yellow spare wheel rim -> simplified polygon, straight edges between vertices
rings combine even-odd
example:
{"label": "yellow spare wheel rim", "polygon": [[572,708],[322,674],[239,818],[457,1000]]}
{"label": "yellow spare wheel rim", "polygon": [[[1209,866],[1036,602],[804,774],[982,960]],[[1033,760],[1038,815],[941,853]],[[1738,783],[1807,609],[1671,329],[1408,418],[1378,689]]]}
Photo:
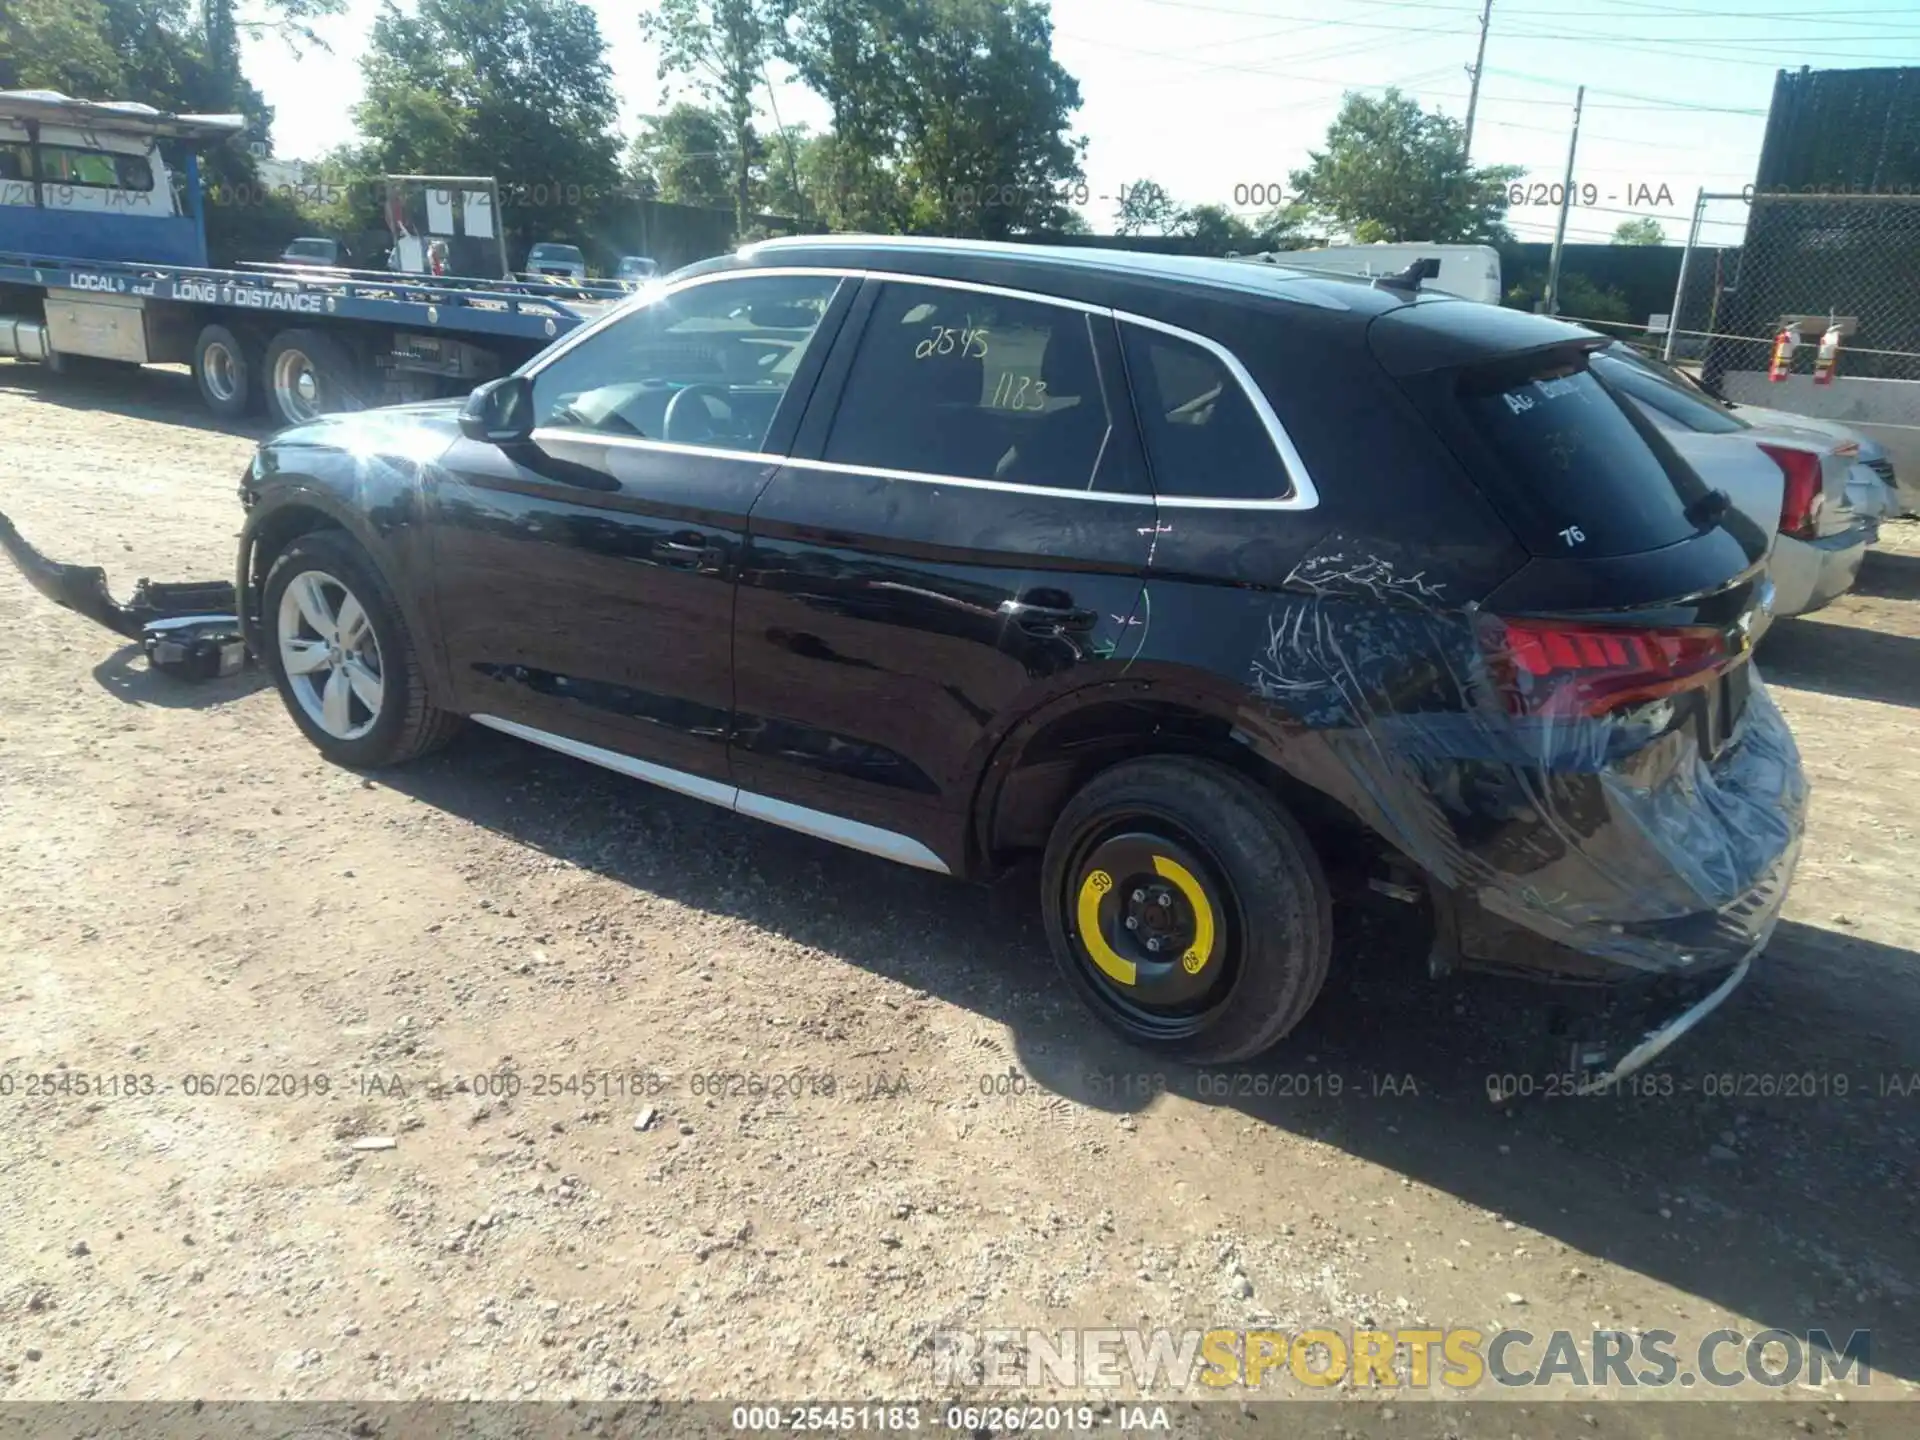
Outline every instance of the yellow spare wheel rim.
{"label": "yellow spare wheel rim", "polygon": [[1191,1014],[1215,999],[1224,977],[1223,911],[1206,864],[1184,844],[1151,833],[1133,832],[1108,837],[1091,848],[1076,869],[1072,897],[1075,937],[1085,957],[1115,997],[1129,1006],[1168,1015]]}

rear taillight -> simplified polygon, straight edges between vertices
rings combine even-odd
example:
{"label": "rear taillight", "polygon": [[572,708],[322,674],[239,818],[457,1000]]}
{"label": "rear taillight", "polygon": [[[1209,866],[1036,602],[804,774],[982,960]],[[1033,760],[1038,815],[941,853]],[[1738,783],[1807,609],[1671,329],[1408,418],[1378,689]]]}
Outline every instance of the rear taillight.
{"label": "rear taillight", "polygon": [[1762,443],[1760,448],[1779,465],[1785,477],[1786,483],[1780,521],[1780,533],[1797,538],[1810,538],[1816,533],[1817,522],[1824,500],[1821,458],[1816,452]]}
{"label": "rear taillight", "polygon": [[1521,715],[1596,716],[1711,684],[1733,652],[1724,631],[1709,627],[1640,628],[1536,619],[1486,619],[1480,634],[1495,683],[1504,695],[1509,712]]}

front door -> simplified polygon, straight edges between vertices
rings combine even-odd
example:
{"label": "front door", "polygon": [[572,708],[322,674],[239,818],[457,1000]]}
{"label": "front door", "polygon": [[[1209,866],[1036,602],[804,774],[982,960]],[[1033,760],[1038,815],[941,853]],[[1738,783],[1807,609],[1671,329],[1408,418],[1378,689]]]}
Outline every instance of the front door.
{"label": "front door", "polygon": [[536,429],[529,444],[502,448],[462,438],[447,455],[436,491],[434,555],[441,626],[459,708],[532,739],[583,744],[665,768],[651,777],[717,799],[728,782],[727,739],[732,701],[732,593],[749,511],[777,465],[850,295],[834,303],[843,279],[830,273],[703,276],[589,334],[532,370]]}

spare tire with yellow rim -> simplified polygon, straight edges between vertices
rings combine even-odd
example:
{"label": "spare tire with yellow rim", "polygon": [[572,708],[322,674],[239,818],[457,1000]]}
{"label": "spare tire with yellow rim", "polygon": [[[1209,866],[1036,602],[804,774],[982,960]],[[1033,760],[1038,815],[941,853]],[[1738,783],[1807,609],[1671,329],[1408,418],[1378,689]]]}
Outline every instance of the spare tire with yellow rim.
{"label": "spare tire with yellow rim", "polygon": [[1324,874],[1310,841],[1275,795],[1224,764],[1192,757],[1166,756],[1126,762],[1099,774],[1069,801],[1055,827],[1044,858],[1043,891],[1050,943],[1063,972],[1082,998],[1117,1032],[1136,1044],[1195,1064],[1247,1060],[1273,1047],[1309,1009],[1324,982],[1331,945],[1330,907]]}

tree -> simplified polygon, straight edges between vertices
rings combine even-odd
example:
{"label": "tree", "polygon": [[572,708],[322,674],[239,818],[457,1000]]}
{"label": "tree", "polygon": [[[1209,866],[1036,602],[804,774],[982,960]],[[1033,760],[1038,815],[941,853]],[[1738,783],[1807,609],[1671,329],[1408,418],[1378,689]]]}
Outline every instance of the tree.
{"label": "tree", "polygon": [[1230,252],[1244,254],[1260,249],[1259,235],[1251,226],[1223,206],[1215,204],[1203,204],[1187,210],[1181,214],[1174,233],[1192,238],[1202,253],[1224,256]]}
{"label": "tree", "polygon": [[[291,44],[320,44],[307,22],[316,16],[341,12],[346,0],[266,0],[259,17],[242,20],[231,0],[177,0],[10,0],[0,8],[0,89],[48,88],[84,98],[136,100],[162,109],[212,111],[241,109],[257,120],[272,114],[240,75],[237,36],[278,33]],[[268,140],[264,128],[255,138]]]}
{"label": "tree", "polygon": [[1625,245],[1663,245],[1667,242],[1664,230],[1658,221],[1650,217],[1641,217],[1622,221],[1614,230],[1611,243]]}
{"label": "tree", "polygon": [[99,0],[12,0],[0,10],[0,89],[44,88],[89,98],[126,98],[123,64],[108,37],[108,13]]}
{"label": "tree", "polygon": [[914,11],[912,0],[800,0],[782,55],[805,83],[828,104],[833,116],[831,135],[819,154],[821,188],[816,191],[820,213],[838,228],[893,230],[904,222],[904,207],[894,169],[900,142],[896,118],[908,100],[896,56],[909,41]]}
{"label": "tree", "polygon": [[993,238],[1059,229],[1084,195],[1081,160],[1085,145],[1067,132],[1081,100],[1077,83],[1052,57],[1049,13],[1038,0],[800,0],[787,57],[803,79],[834,111],[831,204],[861,228],[900,229]]}
{"label": "tree", "polygon": [[1471,167],[1466,158],[1464,131],[1460,123],[1437,112],[1423,112],[1417,100],[1389,87],[1378,100],[1350,91],[1329,130],[1324,150],[1310,152],[1308,167],[1291,175],[1292,189],[1313,212],[1357,239],[1397,241],[1496,241],[1511,238],[1504,223],[1507,183],[1523,172],[1515,166]]}
{"label": "tree", "polygon": [[[1631,320],[1627,298],[1617,290],[1599,286],[1582,272],[1563,270],[1559,278],[1558,314],[1572,319],[1624,324]],[[1503,304],[1511,308],[1534,310],[1545,295],[1545,271],[1528,271],[1508,288]]]}
{"label": "tree", "polygon": [[723,117],[729,139],[736,226],[746,230],[758,143],[753,130],[756,91],[766,80],[768,63],[780,47],[791,0],[660,0],[657,10],[641,15],[641,32],[660,47],[659,78],[685,76]]}
{"label": "tree", "polygon": [[1129,236],[1148,234],[1167,235],[1180,220],[1182,212],[1166,188],[1153,179],[1143,179],[1120,186],[1115,213],[1114,233]]}
{"label": "tree", "polygon": [[1251,223],[1259,251],[1306,249],[1324,245],[1325,238],[1313,232],[1314,216],[1305,204],[1296,201],[1287,203],[1263,213]]}
{"label": "tree", "polygon": [[831,145],[829,136],[813,134],[805,123],[786,126],[766,144],[766,159],[761,195],[761,208],[772,213],[806,219],[816,217],[822,212],[821,195],[827,179],[825,164]]}
{"label": "tree", "polygon": [[515,251],[536,238],[583,238],[588,213],[617,180],[616,102],[595,13],[581,0],[419,0],[410,14],[387,0],[362,61],[366,96],[352,114],[368,143],[353,159],[373,171],[492,175],[501,182],[505,233]]}
{"label": "tree", "polygon": [[718,208],[734,208],[737,199],[732,193],[726,118],[711,110],[682,101],[662,115],[644,118],[641,130],[630,146],[627,168],[628,181],[642,194],[673,203]]}
{"label": "tree", "polygon": [[245,135],[202,147],[209,250],[216,262],[275,255],[289,237],[311,227],[292,199],[260,192],[247,140],[270,144],[272,111],[240,72],[236,34],[276,32],[296,44],[307,34],[304,19],[340,8],[337,0],[273,0],[259,12],[267,18],[243,23],[228,0],[79,0],[0,0],[0,88],[47,88],[86,98],[128,100],[179,113],[243,113],[249,121]]}

